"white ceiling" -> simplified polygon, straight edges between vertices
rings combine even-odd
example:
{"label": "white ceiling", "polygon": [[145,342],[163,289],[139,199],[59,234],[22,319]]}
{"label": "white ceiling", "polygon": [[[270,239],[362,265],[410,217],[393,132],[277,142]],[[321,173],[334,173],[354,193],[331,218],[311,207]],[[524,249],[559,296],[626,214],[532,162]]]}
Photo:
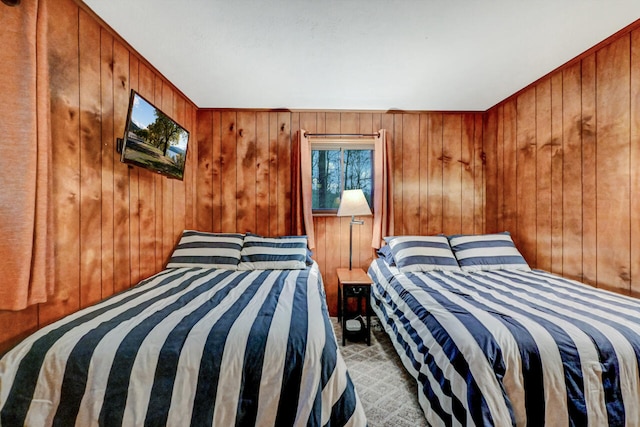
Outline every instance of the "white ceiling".
{"label": "white ceiling", "polygon": [[636,20],[640,17],[640,1],[633,0],[186,0],[85,0],[83,1],[200,108],[388,110],[433,110],[484,111]]}

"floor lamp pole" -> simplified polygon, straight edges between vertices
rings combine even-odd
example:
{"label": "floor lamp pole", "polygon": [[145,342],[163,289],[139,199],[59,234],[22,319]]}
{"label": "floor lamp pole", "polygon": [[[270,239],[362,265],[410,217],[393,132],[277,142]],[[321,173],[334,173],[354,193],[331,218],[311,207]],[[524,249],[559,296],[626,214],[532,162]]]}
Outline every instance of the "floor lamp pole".
{"label": "floor lamp pole", "polygon": [[363,225],[364,224],[364,220],[356,220],[354,215],[352,218],[350,222],[350,239],[349,244],[350,242],[349,253],[349,270],[352,270],[352,234],[353,224]]}

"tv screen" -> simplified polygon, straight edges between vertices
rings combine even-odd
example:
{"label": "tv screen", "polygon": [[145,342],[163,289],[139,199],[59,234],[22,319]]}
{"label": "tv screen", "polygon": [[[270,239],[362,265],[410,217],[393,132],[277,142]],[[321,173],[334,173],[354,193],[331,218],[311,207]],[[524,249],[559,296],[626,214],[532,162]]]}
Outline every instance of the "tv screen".
{"label": "tv screen", "polygon": [[189,136],[189,132],[132,89],[129,105],[124,137],[121,150],[121,162],[136,165],[159,173],[168,177],[183,180]]}

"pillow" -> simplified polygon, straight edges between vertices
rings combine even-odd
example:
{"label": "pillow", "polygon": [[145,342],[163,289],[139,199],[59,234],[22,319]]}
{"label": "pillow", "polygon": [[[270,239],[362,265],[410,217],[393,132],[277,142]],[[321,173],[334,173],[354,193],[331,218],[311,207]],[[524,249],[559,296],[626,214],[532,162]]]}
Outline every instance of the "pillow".
{"label": "pillow", "polygon": [[461,271],[456,259],[450,248],[448,240],[446,236],[441,235],[439,236],[397,236],[384,238],[388,244],[396,264],[401,272],[432,271],[442,271],[446,270],[451,271]]}
{"label": "pillow", "polygon": [[451,246],[460,266],[463,271],[498,270],[518,270],[529,271],[531,270],[526,261],[516,247],[512,240],[509,232],[480,235],[460,235],[448,236]]}
{"label": "pillow", "polygon": [[387,244],[377,250],[376,252],[379,258],[381,258],[386,261],[388,265],[392,266],[395,265],[395,261],[389,245]]}
{"label": "pillow", "polygon": [[189,230],[185,230],[178,245],[174,251],[167,265],[167,268],[188,267],[217,268],[229,269],[236,270],[240,259],[241,251],[244,236],[242,234],[232,233],[227,234],[219,233],[208,233]]}
{"label": "pillow", "polygon": [[313,257],[313,253],[311,250],[307,249],[307,254],[305,262],[307,266],[309,266],[313,265],[314,261]]}
{"label": "pillow", "polygon": [[246,234],[242,248],[240,262],[238,266],[238,270],[258,270],[277,269],[281,270],[298,269],[305,269],[307,265],[308,254],[307,247],[307,236],[301,236],[265,237],[253,234]]}

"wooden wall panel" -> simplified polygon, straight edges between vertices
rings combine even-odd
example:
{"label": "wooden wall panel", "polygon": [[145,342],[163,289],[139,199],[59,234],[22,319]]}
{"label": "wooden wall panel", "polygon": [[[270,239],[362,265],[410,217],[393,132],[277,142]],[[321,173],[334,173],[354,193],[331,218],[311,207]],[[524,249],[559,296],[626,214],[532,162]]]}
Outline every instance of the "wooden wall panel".
{"label": "wooden wall panel", "polygon": [[263,235],[269,235],[270,213],[269,209],[270,203],[270,194],[269,190],[270,178],[270,168],[269,131],[269,112],[260,112],[256,114],[256,133],[254,142],[256,153],[256,186],[255,190],[256,204],[255,216],[256,218],[256,233]]}
{"label": "wooden wall panel", "polygon": [[[636,236],[640,228],[638,192],[638,164],[640,156],[640,123],[638,106],[640,102],[640,37],[637,29],[622,32],[486,112],[484,142],[487,159],[487,231],[501,231],[499,211],[495,220],[489,218],[493,213],[492,199],[505,193],[505,205],[514,177],[519,188],[531,179],[532,170],[536,173],[535,199],[530,201],[535,206],[518,208],[516,212],[503,211],[505,223],[517,223],[518,243],[533,267],[541,268],[597,286],[629,294],[640,295],[640,281],[634,273],[640,269],[639,252]],[[516,177],[511,176],[512,161],[507,158],[515,139],[520,151],[531,130],[535,131],[536,157],[527,158],[519,151],[516,163]],[[515,98],[518,118],[515,135],[508,131],[508,110]],[[535,244],[535,257],[529,255],[529,243]],[[496,160],[491,160],[494,140],[496,145]],[[535,231],[530,218],[535,214]],[[528,165],[529,161],[535,163],[533,170]],[[522,187],[521,194],[528,193]]]}
{"label": "wooden wall panel", "polygon": [[[442,223],[442,229],[445,234],[458,234],[461,232],[462,216],[462,173],[461,168],[463,159],[461,150],[462,140],[462,123],[460,114],[445,114],[443,117],[443,141],[442,152],[439,160],[442,165],[442,198],[443,202]],[[473,192],[473,185],[468,184],[469,191]]]}
{"label": "wooden wall panel", "polygon": [[185,181],[170,180],[147,171],[122,164],[115,150],[115,139],[124,134],[130,87],[136,89],[191,131],[190,150],[197,151],[195,106],[108,29],[102,25],[85,6],[72,0],[54,0],[49,9],[48,49],[51,74],[50,87],[51,99],[54,241],[55,293],[47,303],[35,305],[18,312],[0,311],[0,354],[28,333],[79,309],[134,284],[142,277],[147,277],[162,269],[183,227],[194,222],[194,191],[187,191],[187,187],[193,188],[195,175],[190,169],[198,167],[198,160],[188,162]]}
{"label": "wooden wall panel", "polygon": [[[461,147],[460,157],[457,161],[461,176],[460,188],[461,194],[460,202],[461,212],[461,216],[460,232],[466,234],[474,234],[477,224],[482,223],[482,208],[478,208],[476,201],[477,197],[476,192],[482,190],[476,185],[482,185],[482,172],[478,174],[475,168],[476,142],[475,133],[476,117],[481,119],[481,116],[470,114],[462,114]],[[480,145],[478,148],[481,156],[482,148],[480,138]],[[476,182],[476,175],[478,175],[478,179]]]}
{"label": "wooden wall panel", "polygon": [[404,194],[403,188],[404,184],[403,174],[404,172],[403,164],[404,160],[402,117],[401,115],[391,115],[391,127],[387,129],[388,133],[392,135],[392,152],[394,167],[392,172],[393,176],[394,191],[393,196],[393,200],[395,219],[395,234],[404,234],[405,229],[404,222],[403,202]]}
{"label": "wooden wall panel", "polygon": [[[166,265],[171,251],[174,247],[176,242],[173,231],[173,188],[174,180],[162,179],[162,200],[163,226],[161,230],[161,234],[162,248],[161,257],[159,261],[161,266]],[[162,96],[161,101],[157,104],[165,113],[171,117],[175,116],[173,109],[173,92],[171,86],[163,82],[162,87]]]}
{"label": "wooden wall panel", "polygon": [[[185,224],[187,228],[192,229],[196,228],[197,190],[197,171],[193,168],[188,168],[187,183],[191,189],[185,194],[187,201],[187,217],[190,218],[190,223]],[[198,110],[190,105],[189,103],[185,103],[185,107],[187,114],[187,122],[184,122],[190,124],[191,129],[194,129],[197,124],[196,116]],[[188,163],[197,165],[197,156],[199,148],[196,141],[195,147],[187,153],[187,160],[191,163]]]}
{"label": "wooden wall panel", "polygon": [[236,201],[237,212],[236,213],[236,229],[242,232],[256,232],[256,218],[255,214],[256,206],[256,199],[255,195],[257,183],[256,182],[256,144],[255,137],[256,115],[249,112],[239,112],[237,115],[237,125],[238,129],[237,140],[236,175],[237,180]]}
{"label": "wooden wall panel", "polygon": [[640,194],[640,30],[636,30],[631,33],[631,87],[630,94],[631,98],[630,111],[631,122],[630,147],[630,193],[631,197],[630,216],[631,231],[630,238],[631,250],[630,254],[631,268],[630,274],[631,278],[631,292],[640,294],[640,197],[636,196]]}
{"label": "wooden wall panel", "polygon": [[278,208],[277,212],[278,224],[277,234],[281,235],[290,233],[291,227],[291,156],[292,138],[299,127],[299,117],[298,120],[298,126],[295,125],[294,115],[284,112],[280,112],[277,117],[278,123],[278,138],[277,142],[278,160],[278,179],[277,183],[278,193]]}
{"label": "wooden wall panel", "polygon": [[[192,229],[193,221],[193,205],[187,197],[187,188],[191,187],[189,184],[191,169],[185,169],[183,177],[184,181],[181,184],[178,180],[173,182],[173,203],[172,207],[173,223],[173,244],[170,249],[168,259],[175,246],[178,242],[178,237],[187,227],[187,221]],[[180,123],[187,123],[187,114],[185,113],[186,103],[185,99],[174,94],[174,107],[173,118]],[[130,176],[131,186],[133,191],[134,181],[137,187],[137,175],[140,169],[135,167]],[[138,234],[139,225],[132,220],[131,228]],[[132,235],[131,246],[134,247],[137,239]],[[196,150],[198,144],[194,144],[192,148]],[[189,214],[187,214],[187,209],[188,205],[190,209]],[[136,197],[135,204],[139,203]],[[139,222],[139,217],[134,220]],[[196,139],[194,131],[194,140]],[[132,198],[132,205],[134,199]]]}
{"label": "wooden wall panel", "polygon": [[113,48],[114,40],[112,35],[107,30],[101,29],[101,63],[100,74],[101,104],[100,108],[101,116],[101,152],[101,195],[102,203],[101,210],[101,270],[102,293],[109,295],[114,293],[114,220],[113,215],[104,215],[103,213],[114,211],[114,187],[113,168],[116,161],[115,154],[114,111],[113,86],[114,82],[113,67]]}
{"label": "wooden wall panel", "polygon": [[278,139],[279,131],[278,112],[270,112],[268,117],[269,121],[268,129],[269,159],[269,230],[268,235],[276,235],[278,232],[278,171]]}
{"label": "wooden wall panel", "polygon": [[582,202],[583,234],[582,239],[583,281],[592,285],[597,284],[597,237],[596,219],[597,215],[596,182],[596,136],[597,132],[596,125],[596,80],[595,53],[582,60],[581,67],[582,84],[581,88],[582,102],[582,127]]}
{"label": "wooden wall panel", "polygon": [[208,230],[214,230],[213,222],[214,220],[213,208],[214,204],[213,197],[213,170],[214,166],[213,151],[213,113],[210,111],[199,110],[197,114],[197,128],[196,137],[200,148],[197,160],[198,164],[197,183],[198,187],[197,198],[197,224],[202,227]]}
{"label": "wooden wall panel", "polygon": [[[428,134],[427,141],[428,153],[426,161],[427,165],[426,174],[427,172],[427,234],[432,235],[437,234],[442,232],[444,226],[443,221],[443,184],[444,180],[442,159],[444,154],[443,137],[443,115],[439,113],[428,115]],[[402,213],[395,212],[396,223]],[[394,187],[398,181],[394,181]]]}
{"label": "wooden wall panel", "polygon": [[536,162],[537,146],[535,122],[529,119],[535,117],[536,105],[535,88],[531,88],[518,96],[516,101],[517,110],[516,115],[516,167],[517,171],[516,184],[516,195],[517,241],[518,246],[525,257],[530,262],[535,263],[537,254],[536,239],[537,220],[536,215],[536,196],[537,192],[536,173]]}
{"label": "wooden wall panel", "polygon": [[579,63],[563,70],[563,120],[563,168],[562,191],[563,213],[562,218],[563,276],[581,280],[583,276],[582,267],[582,154],[581,75],[581,69]]}
{"label": "wooden wall panel", "polygon": [[486,159],[486,155],[483,143],[483,117],[473,113],[474,121],[474,135],[473,139],[474,145],[474,149],[473,168],[472,173],[474,177],[474,233],[479,234],[485,233],[486,225]]}
{"label": "wooden wall panel", "polygon": [[[49,20],[57,24],[49,27],[49,65],[52,72],[50,77],[51,95],[51,115],[53,182],[52,198],[55,236],[54,248],[55,260],[55,295],[45,304],[41,304],[34,312],[38,315],[37,326],[43,326],[80,308],[80,235],[79,231],[80,215],[80,192],[79,95],[80,87],[78,71],[79,65],[79,9],[73,2],[63,1],[54,8],[49,8]],[[19,329],[22,325],[19,312],[15,316],[16,321],[3,323]]]}
{"label": "wooden wall panel", "polygon": [[598,206],[597,217],[597,240],[598,246],[597,269],[597,283],[605,283],[618,290],[630,290],[630,196],[629,192],[630,180],[629,171],[630,141],[630,39],[628,35],[599,50],[596,55],[596,75],[597,93],[596,97],[597,119],[596,171],[597,175],[596,193]]}
{"label": "wooden wall panel", "polygon": [[80,302],[82,307],[92,304],[102,299],[101,268],[101,153],[100,136],[101,131],[100,112],[100,46],[100,28],[97,22],[84,11],[79,12],[79,44],[80,142],[80,173],[83,178],[80,183]]}
{"label": "wooden wall panel", "polygon": [[[223,232],[229,232],[236,231],[237,208],[236,201],[236,187],[235,187],[237,162],[236,155],[237,151],[236,112],[223,112],[221,116],[221,172],[222,180],[225,184],[219,190],[222,196],[221,205],[223,206],[222,213],[222,228]],[[227,181],[230,177],[233,181]]]}
{"label": "wooden wall panel", "polygon": [[504,146],[504,106],[500,105],[497,109],[496,144],[496,158],[495,163],[497,170],[496,182],[501,184],[497,187],[496,204],[496,215],[495,224],[496,228],[492,231],[504,231],[504,195],[505,191],[503,183],[507,185],[505,181]]}
{"label": "wooden wall panel", "polygon": [[[421,142],[419,146],[419,153],[418,153],[420,168],[419,197],[419,205],[424,207],[428,206],[429,200],[429,194],[428,190],[429,180],[428,174],[429,148],[429,114],[420,114],[420,124],[419,137]],[[428,219],[429,217],[427,209],[420,209],[420,234],[426,235],[428,232]]]}
{"label": "wooden wall panel", "polygon": [[504,103],[502,128],[503,130],[503,178],[505,184],[503,188],[502,215],[503,231],[509,231],[512,235],[515,242],[519,243],[516,214],[517,202],[517,158],[516,154],[517,142],[517,114],[516,99],[511,99]]}
{"label": "wooden wall panel", "polygon": [[[130,253],[130,218],[129,167],[119,161],[120,156],[114,150],[114,156],[119,160],[114,160],[114,213],[107,213],[114,216],[114,290],[118,293],[131,285],[130,272],[131,264]],[[129,51],[121,42],[114,42],[114,74],[115,78],[113,83],[114,99],[114,128],[116,136],[124,135],[124,131],[130,95],[129,74]],[[156,272],[163,267],[158,264],[156,258]],[[159,108],[163,107],[158,103]]]}
{"label": "wooden wall panel", "polygon": [[[212,126],[219,131],[213,132],[212,166],[213,204],[213,230],[216,232],[223,232],[223,218],[222,211],[223,195],[221,191],[219,191],[222,183],[223,154],[222,147],[222,132],[221,115],[213,115]],[[194,228],[198,228],[197,224]]]}
{"label": "wooden wall panel", "polygon": [[536,108],[535,112],[536,146],[537,151],[535,159],[536,171],[536,231],[535,235],[536,249],[535,265],[544,270],[551,271],[551,224],[552,220],[551,179],[552,144],[551,121],[551,79],[544,79],[535,86],[535,96]]}
{"label": "wooden wall panel", "polygon": [[[156,176],[148,171],[142,170],[138,170],[138,188],[139,196],[138,198],[140,222],[140,273],[141,277],[148,277],[156,272],[155,254],[156,244],[156,223],[157,217],[156,213],[155,192],[156,192],[155,183]],[[143,63],[139,61],[138,68],[138,89],[140,94],[148,100],[154,100],[154,95],[155,79],[153,71]],[[115,135],[120,135],[125,129],[113,126]],[[118,80],[114,80],[114,84],[121,84]],[[124,122],[119,122],[118,126],[124,126]],[[116,165],[119,160],[115,160]]]}
{"label": "wooden wall panel", "polygon": [[551,267],[552,271],[562,274],[563,235],[562,231],[563,221],[562,217],[563,213],[563,130],[562,122],[563,112],[563,98],[562,100],[563,88],[562,73],[558,73],[551,77],[551,121],[550,125],[551,129]]}
{"label": "wooden wall panel", "polygon": [[[125,105],[127,105],[126,99],[132,89],[140,93],[140,60],[134,56],[129,57],[129,51],[120,43],[116,42],[114,46],[114,55],[117,59],[114,64],[114,73],[113,90],[118,110],[114,111],[114,138],[122,136],[126,121]],[[140,234],[142,219],[140,197],[140,179],[139,168],[130,168],[129,173],[129,230],[130,234],[129,243],[129,253],[131,257],[131,282],[136,283],[150,275],[144,275],[140,263],[140,255],[141,239]],[[120,160],[120,153],[112,150],[115,166]],[[127,65],[129,74],[128,85],[127,84]],[[125,282],[119,284],[124,288]],[[120,289],[113,289],[120,292]],[[123,167],[125,165],[117,165]]]}
{"label": "wooden wall panel", "polygon": [[[162,267],[162,262],[163,244],[162,233],[164,225],[164,215],[157,215],[155,223],[154,252],[155,269],[159,271]],[[162,190],[163,180],[161,176],[154,174],[153,176],[154,188],[154,208],[155,212],[163,212],[163,192]],[[163,80],[158,76],[154,76],[153,81],[153,97],[151,98],[151,102],[158,106],[162,106],[162,94]]]}
{"label": "wooden wall panel", "polygon": [[485,219],[484,225],[486,231],[494,231],[499,228],[497,221],[499,208],[498,199],[498,192],[502,186],[498,179],[498,166],[497,162],[498,156],[497,138],[498,134],[498,108],[494,108],[487,113],[483,115],[482,131],[483,151],[487,161],[484,163],[485,185],[484,211]]}
{"label": "wooden wall panel", "polygon": [[402,136],[403,140],[402,145],[403,153],[401,170],[402,174],[402,234],[407,235],[420,234],[420,205],[413,200],[411,196],[419,194],[420,178],[420,141],[419,137],[420,125],[420,115],[402,115]]}

